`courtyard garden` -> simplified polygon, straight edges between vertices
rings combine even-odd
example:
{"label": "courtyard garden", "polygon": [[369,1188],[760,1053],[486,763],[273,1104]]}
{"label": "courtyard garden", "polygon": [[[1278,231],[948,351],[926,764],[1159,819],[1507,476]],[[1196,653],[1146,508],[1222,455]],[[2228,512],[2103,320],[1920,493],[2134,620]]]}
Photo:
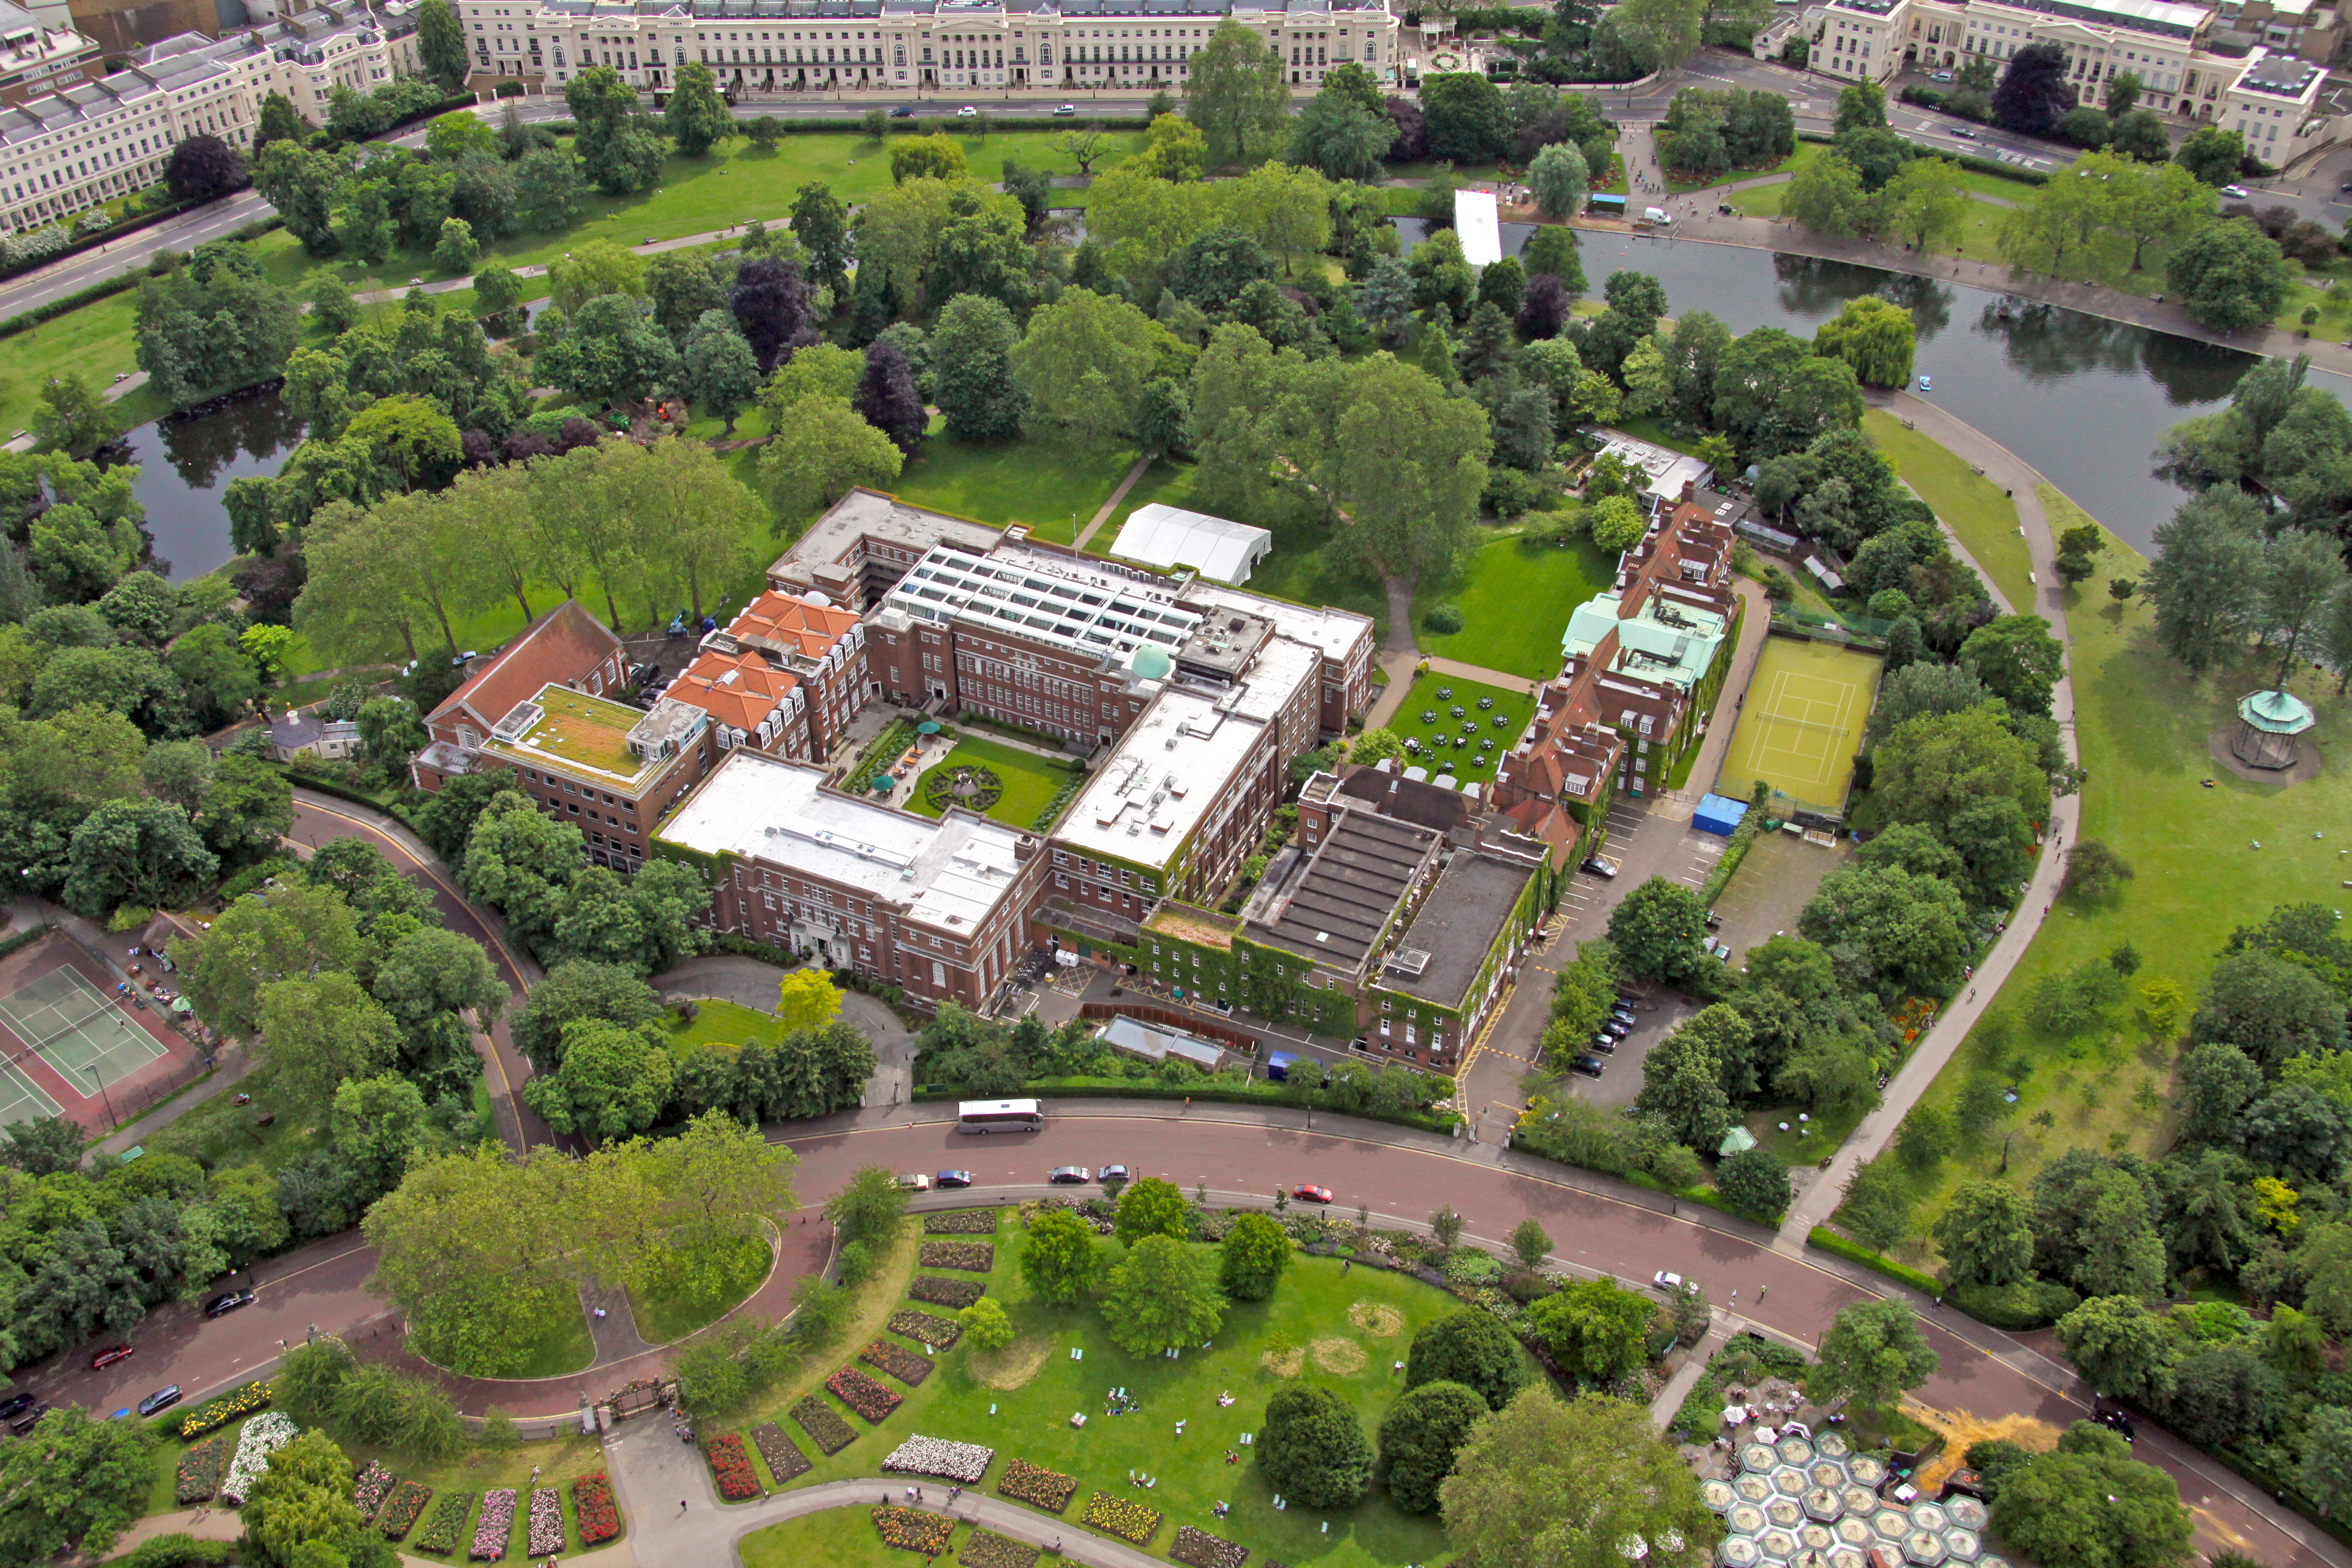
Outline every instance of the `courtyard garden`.
{"label": "courtyard garden", "polygon": [[1072,798],[1085,776],[1076,764],[1048,759],[1030,751],[967,733],[960,736],[947,756],[922,774],[906,805],[909,811],[937,818],[951,806],[961,806],[1023,831],[1043,830]]}
{"label": "courtyard garden", "polygon": [[[1454,578],[1419,585],[1413,602],[1415,640],[1423,653],[1538,680],[1556,679],[1561,668],[1561,638],[1572,609],[1612,586],[1614,564],[1584,537],[1564,543],[1522,532],[1485,542]],[[1459,630],[1436,630],[1457,616]]]}
{"label": "courtyard garden", "polygon": [[1428,767],[1433,774],[1451,773],[1463,782],[1493,781],[1496,764],[1519,739],[1535,710],[1533,695],[1430,671],[1417,677],[1388,726],[1406,746],[1405,763]]}
{"label": "courtyard garden", "polygon": [[[757,1485],[817,1483],[887,1469],[993,1493],[1160,1554],[1202,1550],[1199,1531],[1277,1562],[1339,1567],[1424,1563],[1444,1554],[1444,1534],[1433,1518],[1402,1513],[1377,1489],[1352,1510],[1277,1509],[1253,1445],[1275,1392],[1302,1382],[1332,1390],[1351,1405],[1370,1441],[1404,1383],[1401,1366],[1414,1331],[1461,1306],[1453,1297],[1401,1273],[1295,1253],[1267,1300],[1230,1302],[1207,1344],[1172,1356],[1130,1353],[1111,1341],[1100,1301],[1050,1304],[1031,1291],[1020,1265],[1021,1221],[1012,1211],[970,1210],[924,1215],[918,1256],[878,1276],[889,1281],[836,1355],[740,1425]],[[774,1527],[746,1539],[742,1552],[752,1568],[807,1558],[855,1564],[905,1562],[880,1544],[889,1531],[920,1528],[920,1520],[878,1519],[870,1506]],[[1009,1341],[985,1352],[969,1343],[959,1312],[985,1298],[1010,1316]],[[974,1558],[971,1527],[955,1526],[951,1543],[966,1561],[1019,1566],[984,1542]]]}

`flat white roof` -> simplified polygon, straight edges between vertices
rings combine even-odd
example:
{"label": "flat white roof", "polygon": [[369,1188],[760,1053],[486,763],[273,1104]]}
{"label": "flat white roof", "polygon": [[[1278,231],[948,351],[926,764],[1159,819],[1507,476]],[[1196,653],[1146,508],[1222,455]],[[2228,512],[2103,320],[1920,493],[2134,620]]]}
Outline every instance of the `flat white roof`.
{"label": "flat white roof", "polygon": [[1368,616],[1334,607],[1302,605],[1226,586],[1200,582],[1183,595],[1188,604],[1241,611],[1268,619],[1281,634],[1317,647],[1326,658],[1344,662],[1354,648],[1370,638],[1374,624]]}
{"label": "flat white roof", "polygon": [[658,829],[656,837],[700,853],[762,859],[858,889],[930,925],[968,933],[983,921],[1017,879],[1016,847],[1024,834],[958,808],[938,821],[823,791],[824,770],[774,758],[748,748],[734,749]]}
{"label": "flat white roof", "polygon": [[1108,855],[1133,865],[1163,868],[1227,791],[1265,732],[1265,722],[1224,710],[1204,695],[1173,687],[1164,691],[1130,728],[1110,759],[1098,770],[1054,833],[1055,842],[1081,853]]}
{"label": "flat white roof", "polygon": [[1254,657],[1231,693],[1229,706],[1243,717],[1275,722],[1303,688],[1320,682],[1321,657],[1318,650],[1289,637],[1278,636],[1269,639]]}
{"label": "flat white roof", "polygon": [[1255,565],[1272,550],[1271,531],[1154,501],[1136,510],[1120,529],[1109,553],[1164,569],[1183,565],[1193,567],[1203,576],[1232,584],[1246,583]]}
{"label": "flat white roof", "polygon": [[1455,226],[1466,261],[1474,268],[1481,268],[1501,260],[1502,253],[1496,195],[1491,192],[1464,189],[1454,193]]}
{"label": "flat white roof", "polygon": [[1006,543],[979,555],[944,544],[933,547],[890,593],[886,605],[911,616],[938,623],[961,619],[986,629],[1016,631],[1024,637],[1059,647],[1082,657],[1123,662],[1139,647],[1150,643],[1172,655],[1200,625],[1199,614],[1181,606],[1167,585],[1130,570]]}

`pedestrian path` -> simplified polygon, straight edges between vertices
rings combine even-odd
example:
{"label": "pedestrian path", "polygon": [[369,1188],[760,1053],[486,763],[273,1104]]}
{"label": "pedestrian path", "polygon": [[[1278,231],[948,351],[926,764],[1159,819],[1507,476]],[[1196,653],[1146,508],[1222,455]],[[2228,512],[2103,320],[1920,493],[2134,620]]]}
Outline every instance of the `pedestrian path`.
{"label": "pedestrian path", "polygon": [[1728,1342],[1732,1331],[1726,1315],[1718,1311],[1711,1314],[1711,1330],[1699,1344],[1687,1350],[1684,1360],[1649,1406],[1653,1426],[1663,1434],[1704,1373],[1708,1362]]}
{"label": "pedestrian path", "polygon": [[1150,456],[1139,457],[1110,497],[1103,505],[1076,539],[1074,548],[1083,552],[1097,531],[1104,525],[1124,500],[1129,492],[1157,459]]}

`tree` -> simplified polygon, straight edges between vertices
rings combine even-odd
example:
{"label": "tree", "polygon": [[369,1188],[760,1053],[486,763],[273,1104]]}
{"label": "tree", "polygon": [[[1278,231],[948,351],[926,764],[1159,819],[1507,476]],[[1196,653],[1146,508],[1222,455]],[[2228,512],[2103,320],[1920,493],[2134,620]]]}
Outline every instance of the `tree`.
{"label": "tree", "polygon": [[628,1029],[591,1018],[564,1026],[562,1061],[553,1074],[531,1078],[523,1087],[524,1100],[559,1132],[577,1132],[598,1143],[650,1127],[669,1098],[672,1082],[672,1060],[664,1040],[651,1028]]}
{"label": "tree", "polygon": [[1488,1406],[1475,1391],[1461,1384],[1440,1381],[1422,1384],[1406,1392],[1391,1405],[1379,1429],[1378,1477],[1391,1503],[1408,1513],[1434,1513],[1438,1508],[1440,1485],[1453,1470],[1455,1456],[1478,1423],[1488,1415]]}
{"label": "tree", "polygon": [[99,919],[123,904],[150,908],[176,908],[191,900],[217,874],[218,863],[182,809],[161,801],[110,801],[100,805],[72,831],[61,901],[85,916]]}
{"label": "tree", "polygon": [[1001,1350],[1011,1344],[1016,1336],[1015,1326],[995,1298],[984,1297],[959,1313],[966,1342],[975,1350],[984,1352]]}
{"label": "tree", "polygon": [[2163,1471],[2129,1458],[2129,1447],[2119,1436],[2084,1421],[2063,1436],[2056,1452],[2039,1456],[2003,1479],[1992,1509],[1992,1525],[2011,1548],[2047,1568],[2171,1568],[2186,1560],[2192,1527],[2189,1510],[2180,1503],[2177,1483]]}
{"label": "tree", "polygon": [[1350,98],[1332,92],[1328,75],[1325,89],[1298,113],[1289,155],[1293,162],[1312,168],[1331,180],[1370,182],[1380,177],[1382,159],[1398,138],[1397,126],[1382,112],[1366,107]]}
{"label": "tree", "polygon": [[824,182],[817,181],[802,185],[796,193],[792,212],[792,234],[807,254],[807,272],[818,282],[833,288],[838,296],[846,286],[848,264],[852,251],[848,215],[845,206]]}
{"label": "tree", "polygon": [[2173,161],[2208,186],[2218,186],[2232,182],[2239,174],[2245,156],[2244,142],[2240,132],[2208,124],[2191,132],[2173,154]]}
{"label": "tree", "polygon": [[732,433],[737,417],[759,390],[761,376],[756,359],[731,315],[721,309],[706,310],[687,336],[680,356],[680,390],[692,406],[705,413],[719,415],[724,420],[726,432]]}
{"label": "tree", "polygon": [[2352,1410],[2344,1406],[2321,1405],[2313,1409],[2307,1430],[2307,1447],[2299,1476],[2305,1490],[2327,1513],[2340,1519],[2352,1510]]}
{"label": "tree", "polygon": [[2217,487],[2189,500],[2155,534],[2158,553],[2148,573],[2145,587],[2157,605],[2157,637],[2168,653],[2198,674],[2236,651],[2255,615],[2260,588],[2261,530],[2263,514],[2261,504],[2234,487]]}
{"label": "tree", "polygon": [[1523,1218],[1514,1229],[1509,1239],[1514,1254],[1523,1268],[1531,1270],[1538,1268],[1550,1251],[1553,1241],[1532,1215]]}
{"label": "tree", "polygon": [[1020,1250],[1023,1279],[1040,1300],[1055,1304],[1067,1304],[1088,1293],[1094,1287],[1097,1261],[1092,1230],[1074,1212],[1051,1209],[1030,1221]]}
{"label": "tree", "polygon": [[824,396],[800,399],[778,410],[779,433],[762,450],[758,468],[761,484],[779,516],[796,521],[814,517],[858,485],[889,489],[901,473],[904,458],[888,436],[860,416],[844,401]]}
{"label": "tree", "polygon": [[1536,195],[1538,210],[1545,217],[1563,221],[1582,213],[1589,191],[1590,173],[1580,152],[1573,142],[1554,142],[1538,152],[1528,171],[1528,181]]}
{"label": "tree", "polygon": [[1703,966],[1712,962],[1704,950],[1706,908],[1694,890],[1654,876],[1633,890],[1611,913],[1609,936],[1622,972],[1629,976],[1669,985],[1685,984],[1706,972]]}
{"label": "tree", "polygon": [[442,224],[434,254],[434,266],[453,275],[463,275],[470,272],[479,258],[480,249],[470,225],[461,218],[450,217]]}
{"label": "tree", "polygon": [[[188,405],[213,389],[244,385],[279,375],[295,343],[298,321],[292,293],[257,277],[240,247],[231,247],[236,257],[207,270],[193,262],[161,278],[149,278],[140,285],[134,313],[134,334],[139,363],[155,383],[158,392],[176,407]],[[290,218],[289,227],[301,233]]]}
{"label": "tree", "polygon": [[2284,689],[2292,668],[2309,658],[2313,644],[2324,637],[2326,625],[2334,606],[2344,596],[2347,577],[2342,549],[2329,535],[2304,529],[2284,528],[2271,536],[2263,547],[2259,623],[2265,646],[2275,652],[2277,664],[2273,685]]}
{"label": "tree", "polygon": [[2050,796],[2049,777],[2032,744],[2011,732],[1997,713],[1986,707],[1973,707],[1955,713],[1917,716],[1898,726],[1878,744],[1874,782],[1888,821],[1934,826],[1947,822],[1971,805],[1995,795],[2014,800],[2029,822],[2045,818]]}
{"label": "tree", "polygon": [[2171,251],[2167,260],[2167,280],[2194,318],[2205,326],[2230,332],[2270,321],[2284,302],[2293,280],[2279,246],[2249,219],[2234,218],[2207,226]]}
{"label": "tree", "polygon": [[2029,44],[2011,56],[1991,97],[1991,110],[1995,121],[2006,129],[2032,135],[2046,135],[2076,103],[2075,93],[2067,79],[2068,63],[2064,49],[2053,42]]}
{"label": "tree", "polygon": [[676,66],[670,97],[664,110],[664,127],[683,157],[702,157],[736,130],[731,109],[718,89],[715,76],[707,65],[690,62]]}
{"label": "tree", "polygon": [[464,85],[469,71],[462,29],[447,0],[425,0],[417,12],[419,52],[425,72],[446,90],[455,91]]}
{"label": "tree", "polygon": [[1825,1403],[1845,1395],[1865,1409],[1889,1409],[1899,1394],[1922,1384],[1938,1370],[1938,1358],[1919,1331],[1915,1314],[1905,1301],[1888,1299],[1842,1307],[1819,1342],[1815,1364],[1807,1375],[1807,1391],[1814,1400]]}
{"label": "tree", "polygon": [[1209,162],[1215,164],[1239,163],[1270,152],[1289,130],[1290,105],[1280,57],[1251,29],[1228,17],[1189,58],[1186,113],[1206,137]]}
{"label": "tree", "polygon": [[103,1554],[140,1514],[154,1435],[143,1423],[95,1420],[82,1409],[68,1405],[50,1410],[23,1438],[0,1451],[0,1494],[12,1501],[0,1514],[0,1555],[14,1563],[46,1562],[75,1545],[92,1556]]}
{"label": "tree", "polygon": [[527,153],[514,164],[514,216],[523,227],[543,233],[564,229],[576,221],[584,195],[584,184],[577,159],[567,148],[540,147]]}
{"label": "tree", "polygon": [[265,1054],[280,1084],[298,1105],[320,1111],[331,1103],[342,1081],[369,1078],[390,1068],[397,1060],[401,1036],[395,1020],[349,975],[331,973],[273,982],[259,993],[259,1014]]}
{"label": "tree", "polygon": [[1959,662],[1976,675],[1984,687],[2020,713],[2048,713],[2053,689],[2063,667],[2063,649],[2042,617],[2032,615],[2011,615],[1997,617],[1973,631],[1960,648]]}
{"label": "tree", "polygon": [[608,67],[590,67],[577,71],[562,93],[576,128],[575,146],[583,175],[609,195],[625,195],[649,187],[659,175],[664,155],[661,142],[637,104],[636,91]]}
{"label": "tree", "polygon": [[1987,1178],[1962,1183],[1930,1232],[1944,1256],[1952,1284],[2003,1287],[2024,1278],[2032,1262],[2033,1243],[2029,1206],[2023,1194],[2004,1182]]}
{"label": "tree", "polygon": [[175,200],[185,202],[209,201],[248,184],[248,170],[242,155],[215,135],[197,134],[185,137],[174,145],[163,174],[167,190]]}
{"label": "tree", "polygon": [[1110,1339],[1134,1355],[1155,1354],[1170,1347],[1197,1344],[1213,1336],[1223,1321],[1223,1301],[1215,1285],[1214,1268],[1206,1254],[1165,1235],[1148,1235],[1129,1247],[1108,1274],[1102,1306]]}
{"label": "tree", "polygon": [[1788,1166],[1768,1150],[1759,1147],[1740,1151],[1721,1159],[1717,1169],[1717,1186],[1726,1200],[1754,1214],[1777,1221],[1791,1198]]}
{"label": "tree", "polygon": [[1916,342],[1910,311],[1873,294],[1848,300],[1840,316],[1818,328],[1814,345],[1818,353],[1844,360],[1862,384],[1897,389],[1908,384]]}
{"label": "tree", "polygon": [[2265,1067],[2276,1071],[2298,1055],[2318,1057],[2339,1047],[2347,1011],[2339,996],[2309,967],[2257,949],[2227,954],[2213,966],[2192,1023],[2192,1032],[2199,1040],[2223,1040],[2235,1044]]}
{"label": "tree", "polygon": [[1245,1214],[1236,1218],[1221,1247],[1220,1284],[1226,1295],[1236,1301],[1264,1300],[1271,1296],[1288,1262],[1292,1244],[1280,1226],[1264,1215]]}
{"label": "tree", "polygon": [[1639,1368],[1648,1360],[1647,1337],[1657,1315],[1653,1302],[1606,1279],[1579,1279],[1529,1305],[1526,1320],[1560,1367],[1588,1384],[1606,1386]]}
{"label": "tree", "polygon": [[948,301],[931,338],[935,400],[945,416],[947,434],[960,440],[995,440],[1016,434],[1026,409],[1026,395],[1013,374],[1012,353],[1017,335],[1010,313],[999,300],[967,294]]}
{"label": "tree", "polygon": [[1134,410],[1143,384],[1152,374],[1166,331],[1133,305],[1073,287],[1032,316],[1021,342],[1010,351],[1013,372],[1026,397],[1031,424],[1060,426],[1083,440],[1098,440],[1132,428]]}
{"label": "tree", "polygon": [[910,180],[933,179],[952,182],[966,178],[969,173],[961,144],[941,131],[925,135],[901,138],[889,151],[893,184],[903,184]]}
{"label": "tree", "polygon": [[340,247],[331,227],[332,202],[346,172],[345,161],[330,153],[308,152],[292,141],[274,141],[262,150],[253,178],[254,186],[286,220],[287,227],[313,257],[331,256]]}
{"label": "tree", "polygon": [[1565,1402],[1537,1387],[1476,1426],[1455,1456],[1454,1471],[1439,1488],[1448,1542],[1460,1560],[1493,1568],[1612,1568],[1625,1562],[1638,1542],[1641,1561],[1656,1568],[1696,1568],[1706,1562],[1723,1530],[1698,1496],[1696,1480],[1650,1426],[1643,1405],[1591,1394]]}
{"label": "tree", "polygon": [[1509,1404],[1527,1381],[1518,1350],[1509,1334],[1493,1316],[1480,1309],[1464,1308],[1423,1325],[1415,1334],[1406,1358],[1405,1387],[1409,1390],[1435,1381],[1466,1384],[1496,1410]]}
{"label": "tree", "polygon": [[1887,126],[1885,89],[1878,82],[1865,79],[1848,83],[1839,92],[1832,134],[1840,134],[1853,129],[1882,129]]}
{"label": "tree", "polygon": [[1162,1178],[1148,1177],[1126,1188],[1118,1196],[1114,1217],[1114,1232],[1118,1241],[1130,1247],[1147,1237],[1160,1236],[1185,1242],[1191,1238],[1193,1227],[1191,1208],[1181,1189]]}
{"label": "tree", "polygon": [[1293,1384],[1278,1389],[1269,1400],[1257,1440],[1257,1458],[1275,1493],[1305,1507],[1325,1510],[1351,1508],[1370,1488],[1374,1458],[1350,1401],[1330,1388]]}
{"label": "tree", "polygon": [[63,452],[77,458],[85,458],[115,438],[121,424],[116,410],[100,397],[78,374],[50,377],[45,382],[30,423],[37,450]]}

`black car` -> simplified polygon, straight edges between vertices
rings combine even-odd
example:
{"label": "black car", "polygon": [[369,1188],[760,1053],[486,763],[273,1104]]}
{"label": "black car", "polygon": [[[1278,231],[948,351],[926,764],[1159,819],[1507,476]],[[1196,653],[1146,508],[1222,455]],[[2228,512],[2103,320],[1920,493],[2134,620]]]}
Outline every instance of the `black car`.
{"label": "black car", "polygon": [[1570,1063],[1570,1070],[1579,1075],[1596,1079],[1603,1076],[1603,1064],[1598,1059],[1590,1056],[1580,1055]]}
{"label": "black car", "polygon": [[1604,1054],[1613,1054],[1617,1048],[1618,1041],[1611,1036],[1604,1034],[1596,1037],[1588,1046],[1587,1050]]}
{"label": "black car", "polygon": [[138,1411],[142,1416],[148,1416],[180,1402],[183,1392],[180,1385],[173,1384],[151,1394],[139,1403]]}
{"label": "black car", "polygon": [[661,665],[651,662],[643,662],[631,666],[627,673],[627,684],[634,687],[643,688],[656,680],[661,673]]}
{"label": "black car", "polygon": [[1629,1022],[1612,1016],[1601,1025],[1601,1032],[1613,1038],[1621,1039],[1632,1034],[1633,1026]]}
{"label": "black car", "polygon": [[913,117],[915,113],[914,107],[902,105],[893,108],[889,112],[889,119],[908,119]]}
{"label": "black car", "polygon": [[36,1404],[37,1396],[30,1393],[18,1393],[0,1402],[0,1421],[12,1419]]}
{"label": "black car", "polygon": [[204,1315],[209,1319],[217,1318],[251,1303],[257,1299],[251,1290],[232,1289],[208,1300],[204,1307]]}

